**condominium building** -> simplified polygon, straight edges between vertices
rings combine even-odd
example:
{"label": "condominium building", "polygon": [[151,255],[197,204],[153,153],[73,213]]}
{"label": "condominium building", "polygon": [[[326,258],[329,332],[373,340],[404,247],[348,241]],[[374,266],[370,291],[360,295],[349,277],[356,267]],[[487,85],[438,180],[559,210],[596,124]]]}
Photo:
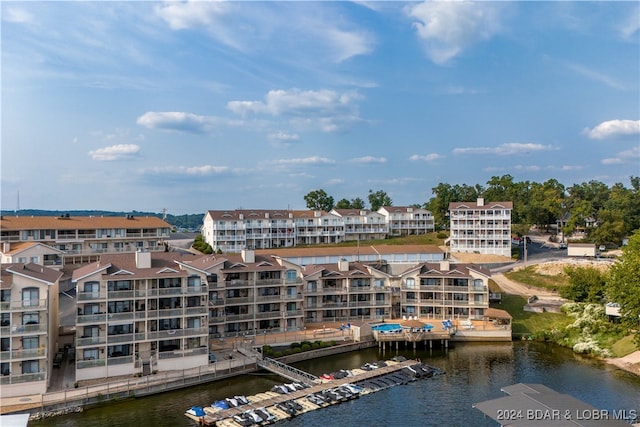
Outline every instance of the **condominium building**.
{"label": "condominium building", "polygon": [[306,323],[331,322],[345,322],[357,320],[378,320],[391,317],[392,313],[391,288],[389,284],[390,276],[370,266],[364,264],[345,261],[340,261],[334,264],[306,265],[303,271],[304,277],[304,317]]}
{"label": "condominium building", "polygon": [[472,264],[453,264],[444,260],[437,263],[424,263],[406,271],[400,275],[401,285],[401,309],[403,316],[418,316],[422,318],[449,319],[455,317],[482,319],[485,311],[489,306],[489,299],[488,282],[491,274],[489,270]]}
{"label": "condominium building", "polygon": [[33,263],[49,267],[55,269],[61,269],[63,265],[63,261],[64,252],[43,243],[37,242],[16,242],[18,243],[3,242],[0,254],[0,259],[2,263]]}
{"label": "condominium building", "polygon": [[470,252],[486,254],[493,254],[511,257],[511,220],[512,202],[485,202],[483,198],[478,198],[476,202],[453,202],[449,204],[450,226],[450,246],[451,252]]}
{"label": "condominium building", "polygon": [[334,209],[329,212],[313,210],[297,210],[275,211],[254,210],[208,211],[204,218],[202,230],[204,241],[217,251],[238,253],[244,249],[254,250],[293,247],[303,245],[331,244],[346,241],[384,239],[390,235],[395,236],[423,234],[434,230],[434,222],[430,211],[412,207],[383,207],[377,212],[354,209]]}
{"label": "condominium building", "polygon": [[255,249],[285,247],[291,247],[295,245],[295,226],[292,212],[284,210],[244,210],[222,211],[210,210],[204,215],[202,233],[204,241],[210,245],[215,251],[230,252],[238,253],[244,249]]}
{"label": "condominium building", "polygon": [[390,236],[401,236],[425,234],[434,231],[434,219],[430,211],[420,208],[409,206],[385,206],[380,208],[377,212],[381,214],[385,217],[388,228],[388,232]]}
{"label": "condominium building", "polygon": [[[62,215],[58,217],[46,216],[12,216],[4,215],[0,220],[0,237],[3,253],[11,251],[11,246],[23,242],[38,242],[53,247],[62,253],[63,263],[67,264],[84,263],[97,261],[101,254],[134,252],[139,250],[152,251],[164,251],[164,241],[169,238],[171,226],[160,218],[129,215],[125,217],[77,216]],[[51,257],[42,262],[55,263],[60,255],[54,253]],[[10,246],[4,244],[9,242]]]}
{"label": "condominium building", "polygon": [[199,257],[175,252],[159,252],[155,253],[139,251],[134,254],[102,255],[100,260],[75,270],[72,281],[76,284],[77,298],[76,337],[76,380],[82,380],[181,369],[208,365],[208,289],[206,273],[190,264]]}
{"label": "condominium building", "polygon": [[256,255],[254,251],[245,250],[238,254],[213,255],[202,257],[189,265],[207,274],[209,291],[208,296],[209,332],[212,337],[239,336],[254,335],[274,331],[282,332],[299,330],[303,328],[302,293],[303,289],[301,267],[277,257]]}
{"label": "condominium building", "polygon": [[385,215],[365,209],[334,209],[330,212],[342,218],[344,225],[344,241],[360,241],[385,239],[388,233],[388,227]]}
{"label": "condominium building", "polygon": [[296,210],[292,211],[294,220],[296,237],[295,242],[295,246],[304,245],[311,245],[341,243],[345,237],[345,228],[343,219],[337,213],[314,210]]}
{"label": "condominium building", "polygon": [[50,382],[53,358],[58,346],[58,292],[59,280],[62,275],[59,271],[32,263],[15,263],[13,264],[2,264],[0,274],[0,398],[45,393]]}

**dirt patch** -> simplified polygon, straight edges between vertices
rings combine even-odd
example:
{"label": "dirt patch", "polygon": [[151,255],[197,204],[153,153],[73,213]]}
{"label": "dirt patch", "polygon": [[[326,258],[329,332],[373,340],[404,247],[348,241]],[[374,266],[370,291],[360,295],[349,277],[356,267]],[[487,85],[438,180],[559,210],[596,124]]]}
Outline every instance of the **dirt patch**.
{"label": "dirt patch", "polygon": [[640,376],[640,351],[637,351],[621,358],[615,358],[605,359],[606,362],[626,371],[633,373]]}
{"label": "dirt patch", "polygon": [[514,262],[514,260],[509,257],[499,255],[491,254],[477,254],[473,253],[451,252],[451,257],[457,261],[463,263],[505,263]]}
{"label": "dirt patch", "polygon": [[[612,264],[609,262],[596,261],[592,260],[574,259],[569,259],[561,261],[553,261],[534,265],[535,272],[538,274],[551,276],[564,275],[564,270],[566,266],[587,267],[592,267],[604,272],[608,270]],[[516,271],[525,267],[520,266],[514,269]]]}

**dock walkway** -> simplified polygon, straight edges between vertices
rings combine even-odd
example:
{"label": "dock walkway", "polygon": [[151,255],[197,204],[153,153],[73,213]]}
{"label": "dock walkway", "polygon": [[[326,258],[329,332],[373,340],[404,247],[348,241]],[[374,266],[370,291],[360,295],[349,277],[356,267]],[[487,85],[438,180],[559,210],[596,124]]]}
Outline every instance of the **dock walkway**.
{"label": "dock walkway", "polygon": [[204,408],[206,415],[202,417],[190,417],[202,425],[211,426],[239,426],[232,417],[239,415],[248,410],[255,410],[259,408],[267,408],[271,412],[281,413],[279,419],[290,417],[277,409],[276,405],[291,401],[297,401],[305,404],[305,412],[316,409],[320,407],[304,400],[297,400],[316,393],[320,393],[350,383],[356,383],[396,372],[402,369],[420,363],[415,360],[406,360],[401,362],[387,361],[385,366],[367,371],[360,369],[355,369],[353,375],[338,379],[328,380],[318,379],[319,383],[304,389],[295,391],[285,394],[270,392],[261,393],[257,395],[248,397],[249,403],[241,406],[217,411],[210,407]]}

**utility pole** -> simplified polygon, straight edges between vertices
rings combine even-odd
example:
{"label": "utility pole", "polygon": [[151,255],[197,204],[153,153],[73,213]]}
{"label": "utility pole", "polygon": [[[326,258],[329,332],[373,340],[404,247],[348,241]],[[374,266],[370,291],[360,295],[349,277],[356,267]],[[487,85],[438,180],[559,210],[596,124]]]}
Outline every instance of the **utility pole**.
{"label": "utility pole", "polygon": [[524,258],[524,268],[528,267],[527,266],[527,235],[523,236],[524,240],[523,252]]}

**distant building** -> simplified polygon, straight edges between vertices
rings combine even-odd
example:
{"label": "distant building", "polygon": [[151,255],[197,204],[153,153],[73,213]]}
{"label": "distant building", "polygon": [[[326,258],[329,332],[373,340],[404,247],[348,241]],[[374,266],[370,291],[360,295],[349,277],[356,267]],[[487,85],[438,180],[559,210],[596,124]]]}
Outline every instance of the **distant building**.
{"label": "distant building", "polygon": [[483,198],[478,198],[476,202],[453,202],[449,204],[450,228],[450,252],[459,252],[501,255],[507,257],[511,257],[511,220],[512,202],[485,202]]}
{"label": "distant building", "polygon": [[16,242],[18,243],[3,242],[0,257],[2,263],[33,263],[46,266],[55,269],[62,269],[64,262],[64,252],[48,245],[38,242]]}
{"label": "distant building", "polygon": [[410,206],[385,206],[380,208],[377,212],[381,214],[385,217],[389,235],[393,237],[401,236],[425,234],[434,231],[434,219],[431,212],[427,210]]}
{"label": "distant building", "polygon": [[0,275],[0,392],[0,398],[45,393],[50,382],[54,356],[58,348],[58,292],[59,280],[62,275],[59,271],[33,263],[2,264]]}
{"label": "distant building", "polygon": [[343,218],[335,212],[329,212],[314,210],[297,210],[292,211],[295,225],[295,246],[304,245],[333,244],[341,242],[345,240],[345,228]]}
{"label": "distant building", "polygon": [[2,245],[3,256],[11,252],[15,244],[32,242],[41,243],[56,249],[58,253],[48,253],[40,264],[54,265],[62,257],[63,264],[80,264],[97,261],[101,254],[135,252],[139,250],[152,251],[164,251],[164,241],[169,238],[171,226],[160,218],[154,217],[139,217],[131,215],[124,217],[104,217],[100,216],[72,217],[64,214],[58,217],[46,216],[12,216],[4,215],[0,221],[0,241]]}
{"label": "distant building", "polygon": [[342,218],[344,225],[344,241],[361,241],[385,239],[389,231],[386,218],[383,214],[364,209],[334,209],[330,212]]}

